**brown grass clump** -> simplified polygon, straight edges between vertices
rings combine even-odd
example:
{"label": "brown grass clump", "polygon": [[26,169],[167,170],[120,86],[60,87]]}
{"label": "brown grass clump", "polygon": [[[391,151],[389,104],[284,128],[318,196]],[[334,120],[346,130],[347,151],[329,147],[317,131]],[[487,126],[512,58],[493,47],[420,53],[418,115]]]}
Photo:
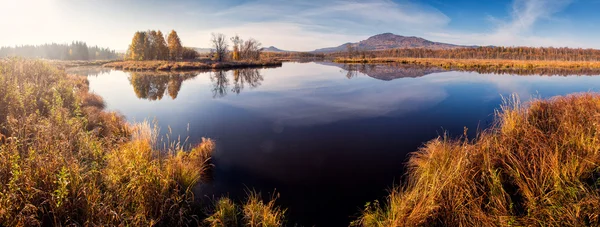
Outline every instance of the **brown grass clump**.
{"label": "brown grass clump", "polygon": [[408,163],[408,174],[405,186],[392,190],[385,204],[369,204],[359,219],[352,224],[359,226],[412,226],[435,225],[458,226],[595,226],[600,225],[600,139],[600,95],[587,93],[553,98],[549,100],[536,100],[523,107],[515,97],[497,113],[497,125],[481,134],[473,141],[439,138],[429,142],[412,155]]}
{"label": "brown grass clump", "polygon": [[216,201],[214,210],[204,221],[208,226],[215,227],[234,227],[238,226],[251,227],[277,227],[285,225],[284,217],[286,210],[278,207],[275,203],[277,198],[273,197],[266,201],[262,199],[261,194],[254,191],[249,191],[246,202],[241,206],[239,206],[234,203],[227,197],[223,197]]}

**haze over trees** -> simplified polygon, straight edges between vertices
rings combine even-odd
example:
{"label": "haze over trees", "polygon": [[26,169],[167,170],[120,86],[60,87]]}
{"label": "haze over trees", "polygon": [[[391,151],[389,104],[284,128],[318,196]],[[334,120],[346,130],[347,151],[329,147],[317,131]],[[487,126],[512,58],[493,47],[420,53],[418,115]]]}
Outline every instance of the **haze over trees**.
{"label": "haze over trees", "polygon": [[108,48],[103,48],[96,46],[90,47],[85,42],[75,41],[70,44],[57,44],[57,43],[38,45],[27,45],[11,47],[0,47],[0,58],[16,56],[27,58],[41,58],[55,60],[110,60],[119,58],[119,55],[115,51]]}

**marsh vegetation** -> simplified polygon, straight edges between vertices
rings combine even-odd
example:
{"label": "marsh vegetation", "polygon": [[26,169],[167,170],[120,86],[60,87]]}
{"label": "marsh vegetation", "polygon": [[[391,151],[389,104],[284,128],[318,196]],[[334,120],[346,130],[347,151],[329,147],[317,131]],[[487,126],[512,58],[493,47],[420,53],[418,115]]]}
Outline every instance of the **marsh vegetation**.
{"label": "marsh vegetation", "polygon": [[263,200],[257,192],[249,194],[248,200],[239,205],[243,212],[229,212],[218,214],[223,204],[231,204],[231,200],[215,198],[216,207],[199,199],[203,195],[195,195],[192,188],[209,181],[210,158],[216,147],[215,141],[204,139],[196,145],[173,143],[166,144],[164,149],[157,149],[158,130],[149,123],[128,124],[120,114],[103,111],[105,104],[102,98],[88,91],[88,83],[86,78],[68,75],[45,62],[17,59],[0,60],[0,119],[0,225],[6,226],[71,225],[133,225],[182,226],[206,223],[216,227],[225,220],[239,220],[240,226],[277,226],[282,224],[284,211],[276,207],[273,201]]}

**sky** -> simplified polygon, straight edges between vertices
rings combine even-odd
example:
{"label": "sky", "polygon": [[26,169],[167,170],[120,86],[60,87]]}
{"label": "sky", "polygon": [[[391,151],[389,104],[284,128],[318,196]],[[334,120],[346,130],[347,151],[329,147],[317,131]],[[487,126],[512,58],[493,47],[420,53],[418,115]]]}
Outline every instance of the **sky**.
{"label": "sky", "polygon": [[239,35],[242,39],[255,38],[265,47],[274,46],[284,50],[309,51],[319,48],[337,46],[349,42],[356,42],[377,34],[388,32],[405,36],[418,36],[432,41],[466,45],[523,46],[545,46],[583,48],[600,48],[600,16],[597,12],[600,7],[600,0],[343,0],[168,0],[0,0],[0,46],[52,43],[68,43],[75,40],[122,51],[127,48],[135,32],[151,29],[162,30],[164,34],[173,29],[177,31],[184,46],[209,48],[211,33],[222,33],[228,36]]}

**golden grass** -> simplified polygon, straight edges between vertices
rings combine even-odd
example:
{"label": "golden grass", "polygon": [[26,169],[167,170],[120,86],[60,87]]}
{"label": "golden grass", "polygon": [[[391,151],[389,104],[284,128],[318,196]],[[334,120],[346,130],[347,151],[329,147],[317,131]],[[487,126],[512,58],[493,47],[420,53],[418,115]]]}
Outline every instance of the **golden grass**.
{"label": "golden grass", "polygon": [[233,201],[226,197],[220,199],[216,202],[215,209],[214,213],[209,216],[209,217],[204,220],[206,224],[211,227],[222,227],[239,226],[239,222],[238,217],[240,214],[239,209]]}
{"label": "golden grass", "polygon": [[452,59],[430,58],[338,58],[333,61],[340,63],[396,63],[411,64],[442,67],[446,69],[467,70],[486,70],[490,71],[512,69],[541,69],[545,68],[549,69],[553,68],[568,69],[579,69],[583,68],[592,69],[600,69],[600,62],[594,61],[550,61],[528,60],[513,60],[491,59]]}
{"label": "golden grass", "polygon": [[203,207],[195,198],[191,188],[208,179],[206,171],[210,166],[210,157],[215,148],[214,141],[207,139],[189,151],[184,151],[182,146],[169,146],[166,151],[156,150],[157,130],[148,123],[128,125],[122,116],[102,110],[104,103],[100,97],[89,93],[86,79],[67,75],[46,62],[18,59],[0,59],[0,154],[0,226],[37,226],[41,225],[62,226],[69,225],[82,226],[179,226],[199,224],[205,216]]}
{"label": "golden grass", "polygon": [[283,65],[281,61],[273,60],[249,61],[216,62],[208,60],[202,61],[128,61],[121,61],[113,62],[103,65],[106,67],[125,70],[140,71],[174,71],[197,70],[229,69],[256,67],[274,67]]}
{"label": "golden grass", "polygon": [[415,226],[432,225],[465,226],[600,226],[600,130],[600,95],[587,93],[553,98],[549,100],[536,100],[523,107],[515,97],[497,113],[497,125],[480,134],[474,141],[448,139],[443,137],[431,141],[418,151],[412,154],[408,164],[407,184],[393,190],[384,204],[368,204],[360,218],[352,224],[358,226]]}
{"label": "golden grass", "polygon": [[245,226],[252,227],[275,227],[284,225],[284,217],[286,210],[280,208],[275,205],[276,197],[272,197],[268,202],[263,201],[260,194],[253,191],[249,193],[247,201],[243,207],[243,219]]}

